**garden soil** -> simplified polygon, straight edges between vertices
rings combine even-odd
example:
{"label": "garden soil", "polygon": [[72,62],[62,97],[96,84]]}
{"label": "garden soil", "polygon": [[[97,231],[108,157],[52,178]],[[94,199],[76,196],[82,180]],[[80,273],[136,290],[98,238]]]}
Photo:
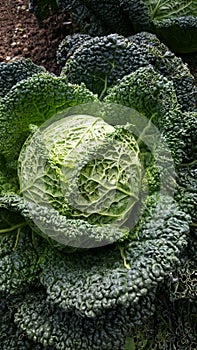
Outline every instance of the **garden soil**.
{"label": "garden soil", "polygon": [[13,59],[15,60],[20,57],[30,58],[36,64],[44,66],[49,71],[59,75],[60,69],[56,62],[56,51],[59,44],[66,35],[71,33],[71,23],[68,14],[59,13],[52,15],[46,20],[44,22],[42,27],[39,27],[36,19],[33,14],[29,12],[28,5],[28,0],[0,0],[0,61],[8,62]]}

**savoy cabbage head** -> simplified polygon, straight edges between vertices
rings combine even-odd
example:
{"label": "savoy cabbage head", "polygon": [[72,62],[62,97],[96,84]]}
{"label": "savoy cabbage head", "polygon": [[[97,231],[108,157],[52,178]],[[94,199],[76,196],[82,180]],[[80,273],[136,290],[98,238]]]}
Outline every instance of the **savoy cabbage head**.
{"label": "savoy cabbage head", "polygon": [[[86,248],[109,244],[119,240],[128,238],[131,230],[138,221],[148,196],[153,194],[157,191],[166,196],[172,197],[175,189],[175,168],[167,144],[157,128],[145,117],[134,110],[120,105],[103,103],[91,103],[69,109],[62,112],[49,119],[39,128],[34,128],[21,149],[18,161],[18,172],[20,187],[19,193],[25,201],[29,209],[34,214],[30,217],[43,234],[66,246]],[[90,111],[92,115],[88,115],[85,111]]]}
{"label": "savoy cabbage head", "polygon": [[[125,220],[125,214],[136,202],[138,198],[138,190],[141,177],[141,169],[138,157],[139,150],[138,145],[131,133],[122,128],[116,129],[99,118],[83,115],[63,119],[43,129],[40,135],[39,132],[26,142],[19,158],[21,183],[23,196],[38,203],[48,202],[52,201],[52,206],[57,209],[60,213],[69,217],[89,217],[89,221],[93,223],[104,223]],[[118,192],[111,209],[111,215],[109,207],[109,199],[113,190]],[[76,204],[76,210],[69,205],[70,196],[72,196],[73,205]],[[42,148],[47,148],[46,152],[42,155]],[[43,176],[43,190],[41,186],[41,176]],[[31,158],[31,152],[35,152],[33,160]],[[41,171],[42,162],[46,162]],[[86,208],[87,214],[83,213]],[[123,212],[121,214],[121,204]],[[129,176],[132,172],[133,176]]]}

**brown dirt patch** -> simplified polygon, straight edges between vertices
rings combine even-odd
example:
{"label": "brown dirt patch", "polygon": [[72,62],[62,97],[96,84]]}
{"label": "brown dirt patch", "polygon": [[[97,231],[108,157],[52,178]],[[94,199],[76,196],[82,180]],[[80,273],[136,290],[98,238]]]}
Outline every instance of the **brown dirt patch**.
{"label": "brown dirt patch", "polygon": [[7,62],[13,59],[16,59],[20,57],[30,58],[35,63],[43,66],[49,71],[59,74],[60,68],[56,62],[56,51],[59,44],[66,34],[70,34],[71,27],[68,14],[59,13],[51,15],[48,19],[44,21],[44,28],[39,28],[36,19],[33,14],[29,13],[28,6],[28,0],[0,0],[0,61],[4,61]]}

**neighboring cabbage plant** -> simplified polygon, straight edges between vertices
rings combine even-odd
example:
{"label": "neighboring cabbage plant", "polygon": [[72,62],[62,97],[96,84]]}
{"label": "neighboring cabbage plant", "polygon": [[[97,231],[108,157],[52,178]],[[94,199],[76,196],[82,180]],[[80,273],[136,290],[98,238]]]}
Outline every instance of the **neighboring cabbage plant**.
{"label": "neighboring cabbage plant", "polygon": [[[103,99],[107,93],[107,89],[118,84],[121,79],[130,74],[136,72],[136,78],[138,74],[137,70],[140,69],[140,75],[141,77],[143,68],[148,72],[143,74],[145,79],[151,79],[151,85],[154,89],[150,72],[150,65],[160,81],[160,86],[169,81],[168,85],[171,85],[171,89],[176,90],[167,96],[163,91],[163,100],[173,98],[172,93],[177,99],[182,111],[192,111],[196,105],[196,90],[194,78],[191,74],[187,65],[173,53],[154,35],[147,32],[142,32],[127,38],[117,34],[111,34],[106,36],[92,37],[81,35],[74,35],[72,49],[70,49],[72,38],[71,36],[66,37],[60,46],[58,52],[58,60],[65,64],[62,70],[61,75],[66,77],[72,83],[78,84],[82,82],[85,83],[86,87],[99,95],[99,99]],[[134,90],[137,82],[137,79],[132,89]],[[141,96],[141,90],[139,90],[139,96]],[[147,96],[148,94],[148,86],[147,88]],[[155,94],[154,90],[151,94]]]}
{"label": "neighboring cabbage plant", "polygon": [[196,1],[192,0],[113,0],[109,2],[104,0],[57,0],[58,7],[65,9],[70,13],[72,20],[81,30],[81,32],[95,36],[106,35],[112,33],[117,33],[126,36],[139,32],[148,31],[157,35],[164,43],[170,47],[172,51],[184,53],[197,51],[196,39],[197,33],[197,8]]}

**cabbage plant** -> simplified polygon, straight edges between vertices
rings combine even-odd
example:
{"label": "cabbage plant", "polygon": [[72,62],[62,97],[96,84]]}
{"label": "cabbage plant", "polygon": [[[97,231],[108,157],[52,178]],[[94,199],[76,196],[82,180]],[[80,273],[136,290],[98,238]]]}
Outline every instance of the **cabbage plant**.
{"label": "cabbage plant", "polygon": [[[185,247],[193,253],[196,245],[188,243],[191,220],[195,221],[194,212],[195,185],[193,181],[193,169],[189,175],[185,164],[188,158],[192,167],[195,112],[181,113],[176,103],[176,93],[170,84],[148,67],[149,78],[148,92],[154,93],[147,98],[146,80],[143,79],[145,71],[135,73],[141,78],[128,90],[124,87],[136,79],[124,80],[117,85],[117,90],[109,91],[110,97],[119,96],[118,91],[124,91],[124,103],[118,104],[98,102],[98,97],[88,90],[86,86],[68,83],[67,77],[57,77],[44,73],[40,73],[17,83],[1,100],[0,117],[1,125],[0,160],[0,316],[0,341],[3,350],[21,348],[27,349],[124,350],[135,343],[136,327],[155,318],[158,286],[162,287],[182,264],[187,259]],[[141,110],[137,111],[123,104],[134,100],[139,101],[138,106],[146,106],[148,113],[146,118]],[[166,335],[163,322],[157,331],[163,340]],[[169,98],[166,104],[159,102],[164,90]],[[184,182],[180,171],[183,158]],[[174,163],[179,176],[175,179]],[[148,103],[151,99],[155,101],[156,107]],[[183,95],[188,95],[186,87]],[[194,293],[190,291],[190,299]]]}

